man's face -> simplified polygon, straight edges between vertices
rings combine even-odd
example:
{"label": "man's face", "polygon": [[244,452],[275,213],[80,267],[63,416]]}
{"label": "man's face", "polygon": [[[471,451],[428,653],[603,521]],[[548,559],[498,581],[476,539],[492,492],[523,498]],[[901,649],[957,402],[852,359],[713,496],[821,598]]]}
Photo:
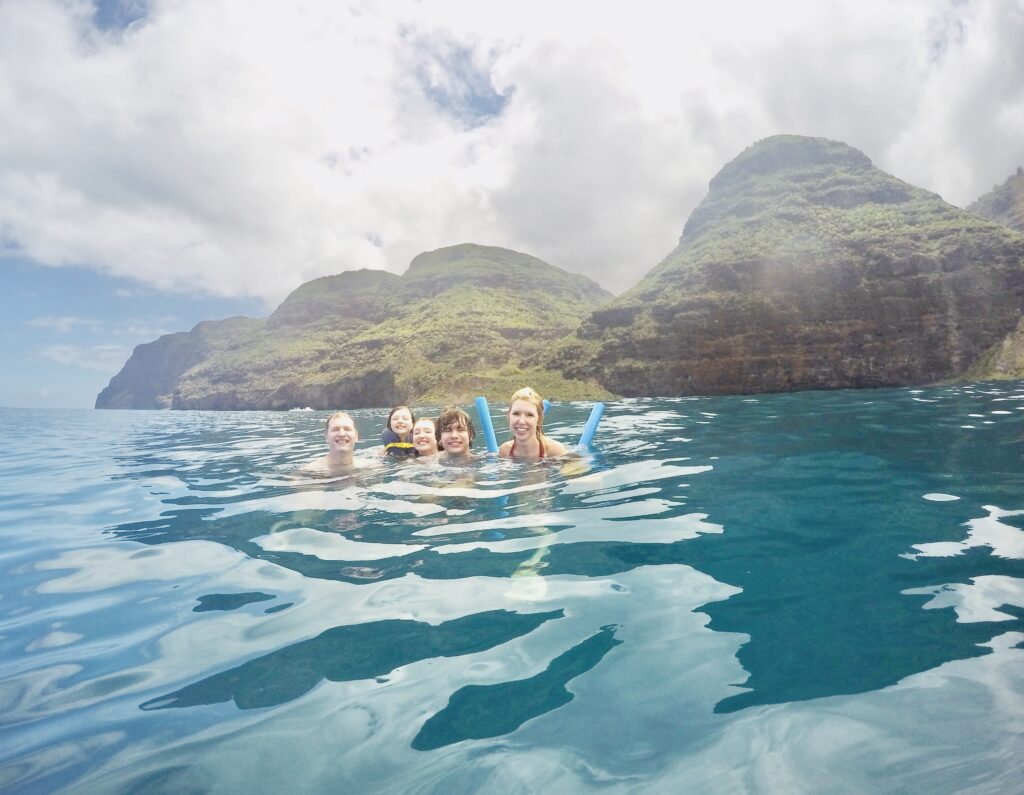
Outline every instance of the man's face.
{"label": "man's face", "polygon": [[358,440],[358,432],[351,418],[341,414],[330,421],[325,437],[331,452],[351,452]]}

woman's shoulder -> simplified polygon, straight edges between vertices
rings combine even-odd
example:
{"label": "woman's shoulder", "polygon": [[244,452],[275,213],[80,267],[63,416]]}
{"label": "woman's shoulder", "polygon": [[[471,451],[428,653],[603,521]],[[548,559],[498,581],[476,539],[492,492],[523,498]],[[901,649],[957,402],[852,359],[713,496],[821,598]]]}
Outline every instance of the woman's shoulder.
{"label": "woman's shoulder", "polygon": [[514,444],[514,441],[510,440],[505,442],[499,447],[498,452],[499,457],[509,457],[511,453],[512,448]]}
{"label": "woman's shoulder", "polygon": [[568,452],[568,448],[562,443],[556,440],[546,437],[545,442],[546,449],[545,450],[546,455],[551,456],[559,456],[564,455]]}

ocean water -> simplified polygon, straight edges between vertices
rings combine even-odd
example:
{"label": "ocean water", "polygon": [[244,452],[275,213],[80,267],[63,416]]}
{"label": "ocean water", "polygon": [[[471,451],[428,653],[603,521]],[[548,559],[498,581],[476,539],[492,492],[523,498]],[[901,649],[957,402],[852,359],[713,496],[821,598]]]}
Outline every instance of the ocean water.
{"label": "ocean water", "polygon": [[[465,468],[377,461],[369,454],[386,412],[356,411],[369,467],[352,476],[325,480],[295,473],[299,464],[323,453],[322,412],[248,413],[0,410],[0,792],[121,793],[385,792],[390,793],[781,792],[1021,792],[1024,768],[1024,382],[930,388],[622,401],[609,404],[590,455],[569,461],[528,464],[485,459]],[[546,423],[553,437],[572,442],[581,434],[590,406],[555,403]]]}

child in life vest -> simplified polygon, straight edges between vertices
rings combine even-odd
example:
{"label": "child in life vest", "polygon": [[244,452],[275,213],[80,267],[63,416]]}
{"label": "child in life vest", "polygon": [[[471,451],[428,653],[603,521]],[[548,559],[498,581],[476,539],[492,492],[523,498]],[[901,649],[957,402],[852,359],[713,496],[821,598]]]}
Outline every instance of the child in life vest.
{"label": "child in life vest", "polygon": [[384,446],[382,453],[383,456],[397,457],[416,456],[416,451],[412,442],[412,429],[415,422],[415,418],[410,408],[403,405],[393,407],[390,413],[384,430],[381,435],[382,442]]}

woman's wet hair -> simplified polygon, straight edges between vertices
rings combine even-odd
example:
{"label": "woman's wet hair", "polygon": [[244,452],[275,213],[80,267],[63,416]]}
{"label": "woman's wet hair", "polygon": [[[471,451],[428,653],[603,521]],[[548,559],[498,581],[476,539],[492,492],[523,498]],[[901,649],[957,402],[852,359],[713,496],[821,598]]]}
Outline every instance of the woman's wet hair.
{"label": "woman's wet hair", "polygon": [[441,434],[446,430],[454,426],[463,426],[467,429],[469,437],[469,446],[471,447],[476,434],[474,426],[471,419],[467,413],[457,406],[452,405],[444,408],[438,418],[435,424],[435,436],[441,450],[440,444]]}

